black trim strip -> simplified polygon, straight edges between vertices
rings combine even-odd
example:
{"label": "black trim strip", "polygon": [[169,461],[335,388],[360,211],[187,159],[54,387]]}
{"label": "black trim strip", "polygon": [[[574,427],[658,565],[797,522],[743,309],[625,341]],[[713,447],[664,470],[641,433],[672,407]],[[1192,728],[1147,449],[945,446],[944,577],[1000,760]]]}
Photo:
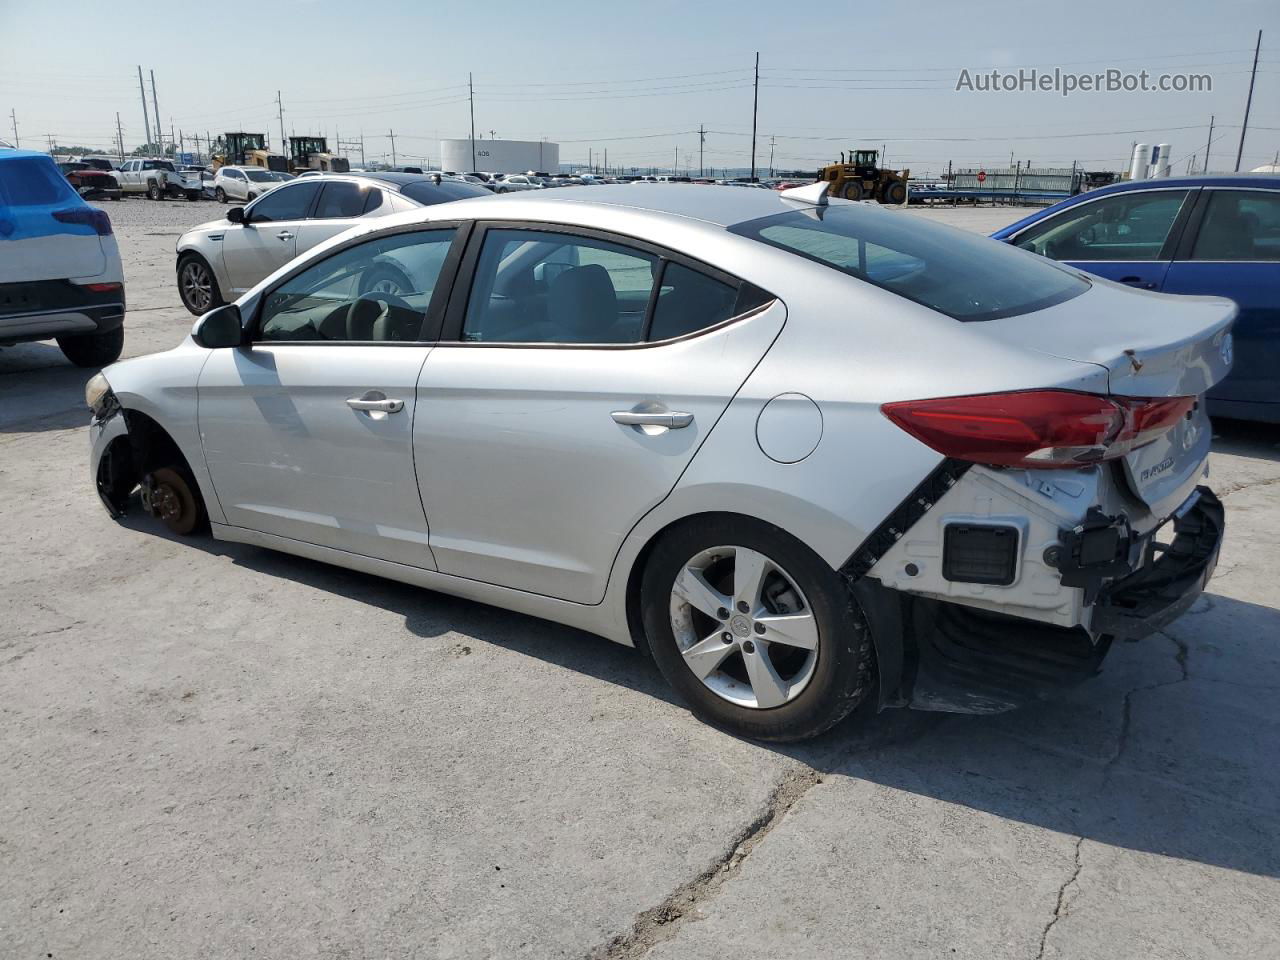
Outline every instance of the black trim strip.
{"label": "black trim strip", "polygon": [[851,584],[868,573],[885,553],[915,525],[964,474],[973,464],[948,458],[942,461],[881,523],[863,542],[840,568],[839,573]]}

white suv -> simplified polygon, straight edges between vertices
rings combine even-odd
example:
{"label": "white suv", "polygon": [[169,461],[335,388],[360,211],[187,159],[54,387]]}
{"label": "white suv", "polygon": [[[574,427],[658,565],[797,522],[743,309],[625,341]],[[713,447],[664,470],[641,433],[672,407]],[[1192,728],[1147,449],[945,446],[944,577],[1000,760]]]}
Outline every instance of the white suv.
{"label": "white suv", "polygon": [[285,182],[294,179],[292,175],[268,170],[252,166],[224,166],[217,170],[213,183],[215,198],[220,202],[226,203],[231,200],[250,201]]}

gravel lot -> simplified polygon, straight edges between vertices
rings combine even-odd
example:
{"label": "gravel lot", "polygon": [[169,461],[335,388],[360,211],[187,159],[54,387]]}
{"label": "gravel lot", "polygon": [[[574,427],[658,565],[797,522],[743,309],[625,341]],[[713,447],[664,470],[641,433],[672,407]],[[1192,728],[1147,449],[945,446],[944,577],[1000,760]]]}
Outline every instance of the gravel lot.
{"label": "gravel lot", "polygon": [[[1275,574],[1280,528],[1280,430],[1219,423],[1212,482],[1228,505],[1229,533],[1210,593],[1163,635],[1114,649],[1103,675],[1059,702],[992,718],[867,712],[816,743],[778,750],[732,739],[692,720],[641,655],[563,627],[254,548],[171,539],[143,517],[111,522],[88,485],[82,389],[87,377],[48,343],[0,349],[0,958],[618,957],[1169,958],[1280,957],[1280,591]],[[221,214],[218,204],[131,200],[105,204],[122,243],[129,301],[126,356],[170,348],[191,328],[173,285],[173,241],[186,227]],[[938,210],[918,213],[984,232],[1019,216],[1012,210]]]}

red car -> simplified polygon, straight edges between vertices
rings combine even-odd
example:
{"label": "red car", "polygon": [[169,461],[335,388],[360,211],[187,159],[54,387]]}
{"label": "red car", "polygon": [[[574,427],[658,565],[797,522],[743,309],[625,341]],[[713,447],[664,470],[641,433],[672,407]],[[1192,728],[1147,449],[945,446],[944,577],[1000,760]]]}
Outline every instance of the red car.
{"label": "red car", "polygon": [[118,182],[112,173],[98,168],[92,164],[80,161],[57,162],[58,168],[83,199],[95,199],[104,198],[118,201],[123,196]]}

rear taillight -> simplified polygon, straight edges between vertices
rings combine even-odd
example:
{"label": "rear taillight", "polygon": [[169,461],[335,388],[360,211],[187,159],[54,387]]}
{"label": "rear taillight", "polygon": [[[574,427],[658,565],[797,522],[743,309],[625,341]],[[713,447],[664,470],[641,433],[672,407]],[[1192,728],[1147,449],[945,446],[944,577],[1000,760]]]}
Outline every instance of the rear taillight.
{"label": "rear taillight", "polygon": [[1196,397],[1156,398],[1118,398],[1057,390],[1041,390],[887,403],[880,409],[893,422],[925,444],[947,456],[964,461],[1029,468],[1056,468],[1080,466],[1120,457],[1162,436],[1195,406]]}
{"label": "rear taillight", "polygon": [[104,293],[117,292],[123,290],[123,284],[118,282],[111,282],[99,283],[95,282],[82,285],[83,289],[97,293]]}
{"label": "rear taillight", "polygon": [[58,222],[91,226],[99,236],[107,236],[113,233],[112,225],[106,212],[86,206],[53,211],[52,215]]}

